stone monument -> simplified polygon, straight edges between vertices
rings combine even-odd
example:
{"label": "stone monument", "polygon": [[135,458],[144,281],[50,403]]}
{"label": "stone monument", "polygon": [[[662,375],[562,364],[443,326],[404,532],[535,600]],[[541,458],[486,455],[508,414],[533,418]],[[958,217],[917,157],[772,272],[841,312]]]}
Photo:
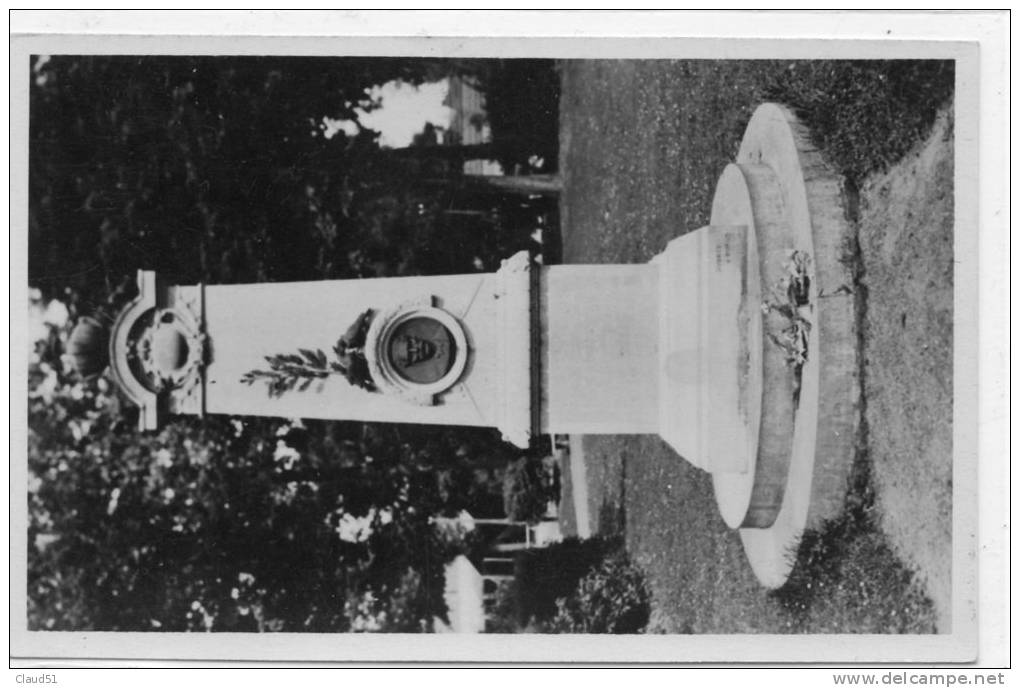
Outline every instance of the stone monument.
{"label": "stone monument", "polygon": [[741,535],[751,564],[763,585],[778,586],[788,577],[795,546],[805,526],[842,495],[855,439],[857,397],[852,275],[842,262],[848,234],[841,210],[840,187],[790,112],[766,103],[753,116],[735,163],[723,170],[713,202],[710,225],[679,236],[647,265],[537,265],[523,252],[509,258],[492,274],[234,285],[171,285],[149,270],[138,273],[139,296],[119,316],[110,335],[109,354],[114,380],[140,408],[140,427],[153,430],[172,414],[230,414],[496,427],[507,441],[524,448],[539,434],[657,433],[683,458],[712,475],[721,515]]}

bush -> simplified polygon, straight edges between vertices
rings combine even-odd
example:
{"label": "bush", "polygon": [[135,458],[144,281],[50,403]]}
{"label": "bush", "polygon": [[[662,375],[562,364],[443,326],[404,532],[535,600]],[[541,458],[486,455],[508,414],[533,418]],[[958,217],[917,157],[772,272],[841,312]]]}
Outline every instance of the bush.
{"label": "bush", "polygon": [[557,614],[543,630],[547,632],[566,633],[598,633],[631,634],[642,632],[648,622],[650,614],[650,595],[645,585],[643,574],[629,560],[625,552],[619,551],[609,557],[580,581],[576,590],[572,595],[557,600]]}
{"label": "bush", "polygon": [[903,156],[929,129],[940,107],[952,98],[954,90],[954,63],[949,61],[883,60],[858,61],[813,61],[793,63],[788,71],[765,87],[764,97],[785,103],[794,108],[810,127],[816,142],[845,175],[858,182],[870,172],[883,170]]}
{"label": "bush", "polygon": [[547,633],[641,633],[648,623],[650,612],[650,597],[641,571],[630,562],[619,538],[596,537],[584,540],[571,538],[545,548],[529,550],[518,558],[514,581],[499,586],[494,605],[488,610],[486,631],[492,633],[532,632]]}
{"label": "bush", "polygon": [[579,581],[610,556],[623,548],[620,539],[595,537],[587,539],[569,538],[544,548],[531,549],[521,554],[516,561],[515,570],[516,603],[517,621],[522,627],[533,621],[540,623],[551,621],[558,612],[557,599],[571,596],[577,588]]}
{"label": "bush", "polygon": [[344,606],[344,613],[350,624],[350,632],[397,632],[401,633],[428,632],[431,621],[427,615],[419,612],[420,602],[420,590],[423,584],[421,575],[409,567],[393,586],[383,584],[378,590],[370,585],[359,591],[347,590]]}
{"label": "bush", "polygon": [[560,498],[560,468],[552,456],[541,458],[530,456],[520,459],[510,465],[504,475],[503,492],[504,510],[508,519],[533,523],[540,521],[546,513],[550,502],[558,503]]}
{"label": "bush", "polygon": [[530,629],[523,628],[518,617],[518,586],[516,581],[499,582],[494,593],[494,600],[486,612],[485,625],[485,633],[516,633],[525,632]]}

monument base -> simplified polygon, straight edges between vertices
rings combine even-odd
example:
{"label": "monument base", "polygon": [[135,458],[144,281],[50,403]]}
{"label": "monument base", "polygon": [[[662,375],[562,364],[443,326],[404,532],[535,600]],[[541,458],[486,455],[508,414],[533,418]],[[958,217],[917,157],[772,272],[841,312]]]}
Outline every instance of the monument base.
{"label": "monument base", "polygon": [[[717,504],[726,523],[739,530],[748,560],[760,582],[769,588],[783,585],[791,572],[804,529],[818,527],[841,512],[854,453],[859,413],[853,275],[847,256],[854,239],[843,213],[841,185],[792,113],[780,106],[766,103],[757,110],[749,124],[736,162],[722,174],[713,203],[712,223],[747,226],[748,260],[741,312],[758,311],[762,318],[749,320],[744,335],[761,368],[760,409],[756,448],[751,471],[711,469]],[[753,432],[747,424],[741,430]]]}
{"label": "monument base", "polygon": [[[810,140],[808,132],[785,107],[767,103],[756,110],[745,133],[736,163],[742,170],[761,168],[774,183],[772,196],[781,203],[787,238],[778,237],[774,225],[759,221],[763,289],[773,290],[765,297],[776,301],[775,288],[797,283],[808,288],[796,296],[806,299],[791,315],[770,308],[770,316],[781,315],[786,322],[766,323],[765,362],[770,360],[770,343],[779,344],[788,367],[796,374],[792,432],[785,474],[781,499],[776,501],[768,528],[741,526],[740,533],[749,563],[763,586],[778,587],[785,583],[795,563],[797,549],[805,528],[817,528],[842,512],[857,441],[860,389],[858,378],[856,300],[852,259],[855,242],[852,227],[845,219],[841,180],[832,172]],[[746,477],[723,473],[712,475],[718,502],[724,514],[733,495],[746,488]],[[773,281],[780,255],[765,255],[764,246],[773,251],[787,239],[797,260],[782,263],[778,283]],[[797,320],[804,349],[791,352],[783,335],[789,328],[790,315]],[[775,206],[765,197],[771,193],[752,185],[752,199],[756,211]],[[774,427],[764,413],[762,431]],[[769,391],[766,371],[766,399],[781,400]],[[759,449],[759,471],[763,470],[763,447]]]}
{"label": "monument base", "polygon": [[561,266],[543,270],[542,312],[548,316],[543,325],[543,431],[573,433],[658,433],[682,458],[711,474],[718,508],[726,524],[739,531],[749,563],[763,586],[780,587],[789,577],[803,531],[841,513],[854,452],[859,414],[853,264],[846,259],[855,239],[843,215],[840,181],[826,165],[793,115],[781,106],[766,104],[758,109],[749,124],[736,162],[723,170],[714,197],[710,225],[675,239],[645,266]]}

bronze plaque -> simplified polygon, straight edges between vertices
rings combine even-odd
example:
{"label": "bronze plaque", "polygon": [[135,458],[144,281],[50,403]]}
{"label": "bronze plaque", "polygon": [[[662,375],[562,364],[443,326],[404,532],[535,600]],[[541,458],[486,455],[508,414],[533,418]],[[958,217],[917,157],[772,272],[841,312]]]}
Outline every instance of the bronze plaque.
{"label": "bronze plaque", "polygon": [[388,350],[389,359],[394,369],[408,381],[419,384],[429,384],[439,381],[450,371],[456,355],[456,346],[451,332],[440,322],[430,317],[414,317],[397,325],[389,339]]}

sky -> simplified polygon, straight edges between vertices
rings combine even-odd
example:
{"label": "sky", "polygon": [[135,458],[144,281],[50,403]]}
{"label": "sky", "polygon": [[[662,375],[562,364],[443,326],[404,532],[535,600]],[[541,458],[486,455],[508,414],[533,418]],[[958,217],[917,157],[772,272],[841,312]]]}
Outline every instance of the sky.
{"label": "sky", "polygon": [[[395,148],[410,146],[415,135],[421,132],[427,122],[439,127],[448,127],[454,110],[442,104],[450,90],[446,79],[438,82],[422,84],[419,88],[399,81],[393,81],[374,87],[370,93],[372,100],[381,103],[381,108],[368,112],[356,107],[361,126],[380,132],[380,146]],[[328,138],[340,130],[351,136],[357,133],[357,125],[352,121],[326,119],[324,135]]]}

